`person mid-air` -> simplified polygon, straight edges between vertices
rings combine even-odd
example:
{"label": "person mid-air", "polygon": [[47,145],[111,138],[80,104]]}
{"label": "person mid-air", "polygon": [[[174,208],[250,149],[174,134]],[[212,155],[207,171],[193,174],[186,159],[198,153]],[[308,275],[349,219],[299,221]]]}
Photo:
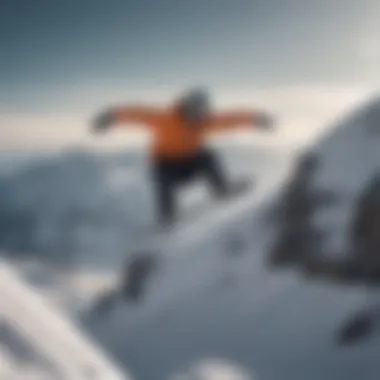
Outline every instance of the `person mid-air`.
{"label": "person mid-air", "polygon": [[213,112],[208,93],[202,89],[193,89],[183,94],[172,104],[167,107],[157,108],[150,106],[134,105],[114,107],[104,110],[94,117],[93,130],[97,132],[102,132],[115,125],[126,124],[138,124],[149,129],[153,135],[153,142],[151,154],[153,180],[155,189],[159,223],[169,225],[176,220],[177,210],[175,199],[175,195],[179,185],[186,183],[191,179],[198,177],[206,178],[215,196],[220,197],[227,197],[236,191],[236,184],[228,182],[215,152],[204,146],[205,138],[211,133],[237,127],[252,127],[265,130],[270,130],[272,126],[272,118],[264,112],[252,110],[248,111]]}

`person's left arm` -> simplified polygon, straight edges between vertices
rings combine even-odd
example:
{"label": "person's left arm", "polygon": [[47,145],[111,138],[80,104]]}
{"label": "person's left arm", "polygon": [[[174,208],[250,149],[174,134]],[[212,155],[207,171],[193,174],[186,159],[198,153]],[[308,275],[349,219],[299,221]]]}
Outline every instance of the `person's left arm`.
{"label": "person's left arm", "polygon": [[210,116],[205,132],[211,132],[235,129],[242,128],[254,128],[260,130],[268,130],[272,129],[273,125],[273,118],[268,114],[264,112],[256,111],[232,111],[230,112],[223,112],[216,114]]}

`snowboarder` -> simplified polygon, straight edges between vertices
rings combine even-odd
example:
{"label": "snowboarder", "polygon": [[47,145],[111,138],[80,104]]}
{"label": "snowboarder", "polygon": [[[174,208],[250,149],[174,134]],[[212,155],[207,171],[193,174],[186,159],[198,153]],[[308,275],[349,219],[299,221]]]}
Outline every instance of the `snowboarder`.
{"label": "snowboarder", "polygon": [[95,118],[93,128],[95,132],[103,132],[112,125],[124,123],[144,125],[153,133],[153,148],[151,153],[156,200],[159,214],[159,224],[164,225],[171,225],[176,219],[177,209],[175,199],[175,194],[179,185],[184,184],[189,180],[199,176],[206,177],[216,197],[227,197],[236,191],[236,184],[229,183],[225,176],[215,153],[203,146],[205,136],[212,132],[240,126],[253,126],[266,130],[270,130],[272,125],[272,118],[264,112],[252,111],[239,111],[216,114],[212,111],[209,97],[207,91],[200,89],[192,89],[181,96],[174,104],[162,109],[146,106],[124,106],[109,108],[99,113]]}

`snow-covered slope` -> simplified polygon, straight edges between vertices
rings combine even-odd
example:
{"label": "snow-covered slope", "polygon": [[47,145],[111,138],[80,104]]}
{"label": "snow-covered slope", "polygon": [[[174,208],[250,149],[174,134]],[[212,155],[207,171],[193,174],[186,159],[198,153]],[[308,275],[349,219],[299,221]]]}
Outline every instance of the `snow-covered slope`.
{"label": "snow-covered slope", "polygon": [[57,309],[40,295],[36,289],[32,289],[15,271],[12,267],[4,262],[0,262],[0,286],[1,348],[3,360],[0,370],[1,378],[14,379],[72,379],[100,379],[119,380],[127,378],[126,372],[118,370],[113,362],[88,338],[64,316],[62,310]]}
{"label": "snow-covered slope", "polygon": [[[291,271],[268,272],[266,257],[275,233],[263,223],[263,215],[272,204],[249,199],[234,213],[232,208],[203,219],[202,223],[192,227],[193,235],[190,244],[181,248],[180,242],[176,247],[176,254],[161,258],[161,270],[152,277],[141,303],[120,305],[108,317],[86,321],[88,329],[139,379],[220,379],[282,379],[377,379],[380,371],[377,355],[380,344],[378,337],[349,350],[338,349],[334,344],[334,333],[350,313],[360,307],[365,301],[363,288],[341,287],[322,282],[309,282]],[[376,132],[377,118],[372,115],[380,105],[376,101],[339,120],[329,133],[318,141],[312,149],[318,154],[322,166],[315,184],[338,193],[340,201],[317,212],[315,220],[329,232],[324,247],[326,252],[344,249],[346,226],[359,191],[380,163],[380,136]],[[272,197],[273,202],[282,195],[281,191]]]}
{"label": "snow-covered slope", "polygon": [[[87,154],[75,152],[67,155],[37,158],[26,167],[8,168],[1,179],[1,202],[3,206],[0,243],[4,249],[8,249],[7,260],[2,267],[3,290],[0,306],[5,323],[7,340],[14,341],[19,329],[9,326],[16,323],[24,333],[17,338],[33,358],[33,368],[26,367],[22,360],[9,354],[5,338],[3,341],[2,360],[9,376],[21,366],[26,368],[21,376],[33,376],[34,370],[38,371],[36,376],[42,378],[41,365],[49,378],[54,378],[68,371],[67,376],[75,376],[71,372],[90,362],[93,349],[89,346],[87,354],[81,351],[82,347],[67,351],[71,340],[52,327],[50,332],[55,339],[39,339],[41,333],[47,331],[44,320],[49,324],[58,318],[58,314],[45,306],[37,307],[35,298],[41,302],[41,296],[48,298],[53,307],[68,307],[68,314],[84,306],[90,295],[111,285],[118,274],[119,265],[128,255],[131,243],[128,237],[124,236],[130,226],[128,222],[137,212],[120,206],[135,206],[139,199],[134,196],[134,191],[141,194],[141,186],[146,191],[144,166],[137,177],[128,171],[128,163],[136,164],[136,158],[123,156],[98,159]],[[269,161],[259,152],[248,153],[248,158],[242,151],[235,153],[230,150],[233,162],[226,162],[227,168],[234,172],[233,167],[239,166],[238,174],[255,172],[259,178],[272,163],[269,156]],[[190,204],[202,195],[202,189],[194,189],[196,194],[189,193]],[[16,278],[9,265],[14,266],[24,279]],[[28,315],[16,312],[20,307],[28,311]],[[58,340],[63,336],[70,340],[64,344]],[[22,285],[22,280],[27,280],[33,286]],[[35,259],[23,262],[26,255]],[[83,233],[87,238],[88,244],[83,244]],[[39,313],[33,321],[31,313]],[[40,296],[31,291],[37,289]],[[169,284],[174,278],[169,277]],[[45,368],[46,360],[49,368]],[[71,356],[76,351],[76,357]]]}
{"label": "snow-covered slope", "polygon": [[[144,157],[136,154],[116,154],[108,156],[95,156],[89,153],[72,151],[59,156],[43,157],[30,163],[27,167],[6,170],[6,176],[0,177],[0,202],[2,209],[0,216],[0,247],[12,257],[35,257],[42,258],[44,265],[38,269],[26,266],[25,274],[33,279],[50,276],[49,291],[57,297],[57,291],[51,289],[64,288],[64,304],[74,307],[96,289],[111,285],[116,272],[136,247],[141,247],[141,234],[135,239],[133,226],[149,221],[152,213],[152,204],[147,170]],[[272,151],[249,146],[245,148],[219,147],[229,175],[238,177],[242,175],[255,177],[260,185],[267,183],[272,172],[276,173],[283,164],[285,153]],[[189,189],[183,195],[181,203],[184,212],[206,195],[203,186],[200,184]],[[63,276],[56,273],[64,271]],[[70,292],[73,297],[67,297]]]}

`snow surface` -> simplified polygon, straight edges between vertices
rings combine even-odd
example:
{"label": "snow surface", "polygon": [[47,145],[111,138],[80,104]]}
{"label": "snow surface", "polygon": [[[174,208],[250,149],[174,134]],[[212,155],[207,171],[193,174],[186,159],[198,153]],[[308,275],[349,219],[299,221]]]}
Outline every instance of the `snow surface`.
{"label": "snow surface", "polygon": [[[83,245],[75,267],[59,276],[51,271],[52,283],[39,284],[40,290],[56,288],[51,297],[57,300],[62,294],[69,295],[70,302],[62,302],[83,327],[115,360],[117,365],[131,373],[132,378],[146,380],[293,380],[378,379],[380,371],[378,356],[380,341],[376,334],[366,342],[344,350],[334,345],[334,334],[349,315],[363,305],[365,298],[365,289],[353,287],[341,287],[321,282],[308,282],[292,271],[272,272],[263,263],[274,232],[263,225],[263,213],[281,194],[282,183],[286,180],[292,161],[284,159],[269,163],[271,168],[240,160],[229,164],[231,172],[245,162],[245,172],[255,172],[260,181],[259,186],[253,193],[233,205],[219,209],[179,230],[177,235],[160,246],[157,255],[160,266],[150,279],[143,300],[138,304],[128,303],[118,305],[109,315],[102,318],[81,318],[81,313],[88,305],[83,301],[91,299],[105,286],[111,286],[121,264],[135,248],[145,246],[135,236],[121,240],[120,231],[107,240],[106,234],[99,234],[103,228],[109,234],[115,224],[114,211],[110,211],[112,223],[95,228],[87,235],[95,247],[100,241],[108,240],[97,250],[92,251],[90,245]],[[377,125],[380,102],[376,100],[338,120],[331,130],[312,147],[321,157],[322,167],[315,185],[338,192],[340,202],[317,212],[316,222],[329,231],[326,250],[345,250],[345,229],[359,191],[380,164],[380,129]],[[48,267],[23,265],[16,264],[30,281],[40,277],[39,272],[47,273]],[[124,176],[113,169],[109,183],[122,194],[125,189]],[[132,169],[127,184],[136,196],[142,196],[140,174],[135,177]],[[194,188],[188,196],[189,204],[204,193],[201,188]],[[146,218],[146,213],[141,204],[136,201],[136,212]],[[115,196],[112,203],[116,210],[122,198]],[[116,194],[107,190],[96,194]],[[240,248],[230,248],[238,240]],[[76,292],[78,296],[74,304],[72,295]],[[100,235],[97,243],[93,238],[96,233]],[[110,202],[102,210],[110,210]],[[85,203],[89,210],[95,206]]]}
{"label": "snow surface", "polygon": [[104,353],[97,349],[95,344],[85,337],[83,333],[65,318],[62,310],[56,309],[20,278],[8,264],[3,261],[0,265],[0,313],[2,325],[1,343],[2,363],[0,374],[2,379],[28,379],[95,379],[121,380],[128,377],[115,368],[112,361],[106,359]]}

